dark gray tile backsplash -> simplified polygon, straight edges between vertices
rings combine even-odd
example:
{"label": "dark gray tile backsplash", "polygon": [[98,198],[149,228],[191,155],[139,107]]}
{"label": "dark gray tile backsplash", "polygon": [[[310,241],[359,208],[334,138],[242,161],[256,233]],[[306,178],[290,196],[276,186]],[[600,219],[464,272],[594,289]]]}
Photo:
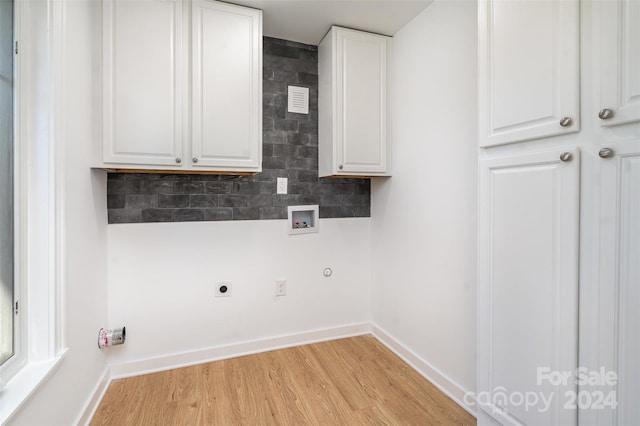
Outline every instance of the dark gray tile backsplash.
{"label": "dark gray tile backsplash", "polygon": [[[288,205],[319,204],[321,218],[354,217],[368,217],[370,213],[370,179],[318,178],[318,102],[317,47],[283,40],[265,37],[263,47],[263,172],[252,176],[148,174],[109,173],[107,184],[108,223],[251,220],[286,219]],[[310,97],[309,114],[287,113],[287,85],[309,87]],[[276,177],[288,177],[288,195],[276,195]]]}

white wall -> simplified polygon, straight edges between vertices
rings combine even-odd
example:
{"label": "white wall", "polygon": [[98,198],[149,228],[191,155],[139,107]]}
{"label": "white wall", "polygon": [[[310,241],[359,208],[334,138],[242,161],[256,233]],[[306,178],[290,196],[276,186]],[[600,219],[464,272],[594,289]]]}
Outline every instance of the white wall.
{"label": "white wall", "polygon": [[[116,366],[136,362],[136,369],[154,368],[144,360],[243,342],[366,322],[370,322],[371,245],[369,217],[342,219],[320,219],[320,233],[297,235],[287,235],[285,220],[128,224],[108,225],[108,241],[109,323],[111,327],[127,326],[126,345],[109,348],[110,356],[109,362]],[[216,280],[232,280],[232,297],[214,298]],[[274,297],[275,279],[287,279],[287,296],[278,298]],[[321,272],[325,266],[333,268],[333,277],[325,278]]]}
{"label": "white wall", "polygon": [[477,169],[476,130],[476,47],[477,17],[475,1],[435,1],[394,36],[392,67],[393,178],[374,181],[372,187],[373,268],[373,318],[375,324],[445,376],[461,390],[475,390],[476,238],[476,173]]}
{"label": "white wall", "polygon": [[[13,419],[14,424],[64,425],[74,423],[106,368],[106,354],[97,348],[98,329],[106,324],[106,176],[104,172],[94,172],[90,170],[91,146],[95,132],[94,124],[95,78],[99,78],[99,51],[94,44],[100,28],[97,10],[100,2],[82,1],[65,2],[65,29],[63,41],[64,63],[64,77],[55,88],[62,96],[60,143],[65,147],[58,166],[65,169],[63,204],[65,212],[64,225],[64,313],[66,320],[65,331],[68,351],[60,366]],[[31,25],[46,25],[46,22],[32,22]]]}

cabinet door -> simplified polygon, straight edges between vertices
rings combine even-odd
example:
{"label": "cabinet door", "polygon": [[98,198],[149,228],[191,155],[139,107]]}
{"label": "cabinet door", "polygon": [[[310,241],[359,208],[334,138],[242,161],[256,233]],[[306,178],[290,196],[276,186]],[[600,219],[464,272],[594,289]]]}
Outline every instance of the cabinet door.
{"label": "cabinet door", "polygon": [[578,0],[553,1],[482,0],[479,4],[479,141],[481,148],[579,131],[579,39]]}
{"label": "cabinet door", "polygon": [[336,133],[336,173],[377,174],[385,173],[387,169],[387,56],[389,37],[338,28],[337,32],[336,63],[337,76]]}
{"label": "cabinet door", "polygon": [[183,104],[182,75],[183,69],[182,0],[104,0],[103,5],[103,63],[104,67],[103,94],[103,162],[108,163],[151,165],[180,165],[182,156],[182,118]]}
{"label": "cabinet door", "polygon": [[[599,78],[599,96],[596,96],[597,110],[592,112],[594,119],[599,120],[602,126],[613,126],[621,124],[640,121],[640,3],[636,0],[618,0],[616,1],[602,1],[594,2],[595,39],[598,50],[595,55],[597,69],[596,74]],[[600,110],[609,109],[611,113],[611,117],[598,118]]]}
{"label": "cabinet door", "polygon": [[614,153],[613,157],[601,159],[600,236],[599,318],[598,343],[600,350],[600,358],[597,365],[617,373],[617,382],[614,387],[606,385],[599,389],[606,395],[613,391],[618,403],[616,410],[610,406],[598,411],[598,424],[631,425],[640,424],[640,405],[637,400],[640,393],[640,313],[640,220],[640,141],[607,145]]}
{"label": "cabinet door", "polygon": [[[503,424],[576,424],[577,411],[565,409],[565,392],[575,391],[574,377],[565,383],[552,383],[543,376],[551,372],[574,372],[577,365],[579,202],[580,157],[577,149],[536,153],[515,157],[480,161],[478,332],[478,407]],[[540,400],[533,408],[519,402],[518,395],[533,391],[552,400],[547,409]],[[573,156],[570,161],[562,162],[559,155],[567,151]]]}
{"label": "cabinet door", "polygon": [[192,130],[192,154],[194,167],[212,167],[216,169],[253,172],[261,170],[262,144],[262,44],[261,11],[205,0],[197,0],[193,2],[192,19],[192,100],[193,125]]}

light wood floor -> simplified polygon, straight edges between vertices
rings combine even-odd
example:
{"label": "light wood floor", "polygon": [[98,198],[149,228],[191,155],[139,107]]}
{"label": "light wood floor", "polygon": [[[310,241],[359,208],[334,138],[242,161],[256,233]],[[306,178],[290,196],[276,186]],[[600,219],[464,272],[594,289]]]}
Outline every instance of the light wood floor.
{"label": "light wood floor", "polygon": [[131,378],[116,380],[112,382],[93,419],[91,425],[297,425],[363,425],[376,424],[399,425],[476,425],[476,420],[371,336],[360,336],[246,356]]}

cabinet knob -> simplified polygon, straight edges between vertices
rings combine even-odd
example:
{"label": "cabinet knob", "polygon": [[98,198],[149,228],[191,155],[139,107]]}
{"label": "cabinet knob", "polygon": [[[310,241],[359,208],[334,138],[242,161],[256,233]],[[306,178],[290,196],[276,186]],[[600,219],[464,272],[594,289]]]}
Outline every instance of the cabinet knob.
{"label": "cabinet knob", "polygon": [[341,170],[343,169],[343,165],[341,164],[337,167]]}
{"label": "cabinet knob", "polygon": [[192,160],[193,163],[197,163],[198,162],[198,158],[197,157],[193,157]]}
{"label": "cabinet knob", "polygon": [[614,153],[612,149],[608,148],[602,148],[601,150],[600,148],[598,155],[602,158],[607,158],[612,157]]}
{"label": "cabinet knob", "polygon": [[612,118],[614,115],[614,111],[610,109],[606,108],[599,111],[598,116],[600,119],[605,120]]}
{"label": "cabinet knob", "polygon": [[179,157],[175,159],[175,161],[178,165],[179,164],[182,162],[181,157],[180,159]]}
{"label": "cabinet knob", "polygon": [[567,162],[572,160],[572,153],[568,152],[562,152],[560,156],[560,160],[564,162]]}
{"label": "cabinet knob", "polygon": [[571,125],[572,123],[572,118],[570,117],[563,117],[563,119],[562,117],[559,123],[561,127],[567,127]]}

